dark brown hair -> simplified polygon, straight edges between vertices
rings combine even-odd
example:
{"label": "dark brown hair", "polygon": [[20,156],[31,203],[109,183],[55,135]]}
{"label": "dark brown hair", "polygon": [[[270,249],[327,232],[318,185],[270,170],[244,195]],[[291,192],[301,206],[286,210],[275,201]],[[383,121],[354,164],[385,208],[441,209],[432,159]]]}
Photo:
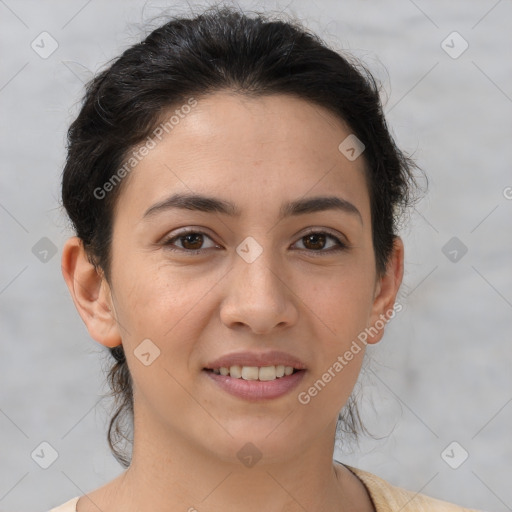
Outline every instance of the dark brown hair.
{"label": "dark brown hair", "polygon": [[[402,214],[412,201],[412,190],[416,182],[412,171],[417,168],[411,159],[398,149],[387,127],[379,97],[379,88],[371,73],[353,57],[331,49],[316,35],[311,33],[297,21],[274,19],[265,14],[249,15],[231,7],[214,6],[193,17],[173,17],[151,33],[141,42],[130,47],[88,83],[80,112],[68,131],[67,158],[62,179],[62,200],[77,236],[81,239],[91,262],[104,273],[110,283],[110,258],[114,206],[126,179],[101,198],[96,193],[123,165],[132,149],[146,139],[169,108],[217,91],[226,90],[253,97],[275,94],[290,94],[326,108],[348,124],[352,132],[366,146],[363,154],[371,207],[372,233],[377,273],[384,273]],[[108,439],[114,456],[126,468],[131,460],[116,445],[127,438],[122,419],[133,421],[133,391],[131,378],[122,345],[109,350],[115,361],[109,372],[108,379],[117,409],[109,424]],[[352,395],[338,417],[337,434],[357,434],[363,426]]]}

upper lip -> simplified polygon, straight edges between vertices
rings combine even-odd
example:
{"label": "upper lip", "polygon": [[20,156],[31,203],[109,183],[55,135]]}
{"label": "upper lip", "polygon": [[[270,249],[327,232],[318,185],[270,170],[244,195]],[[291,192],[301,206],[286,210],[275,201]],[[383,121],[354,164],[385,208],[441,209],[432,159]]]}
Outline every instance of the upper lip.
{"label": "upper lip", "polygon": [[217,369],[223,367],[230,367],[235,365],[244,366],[254,366],[259,367],[276,365],[290,366],[296,369],[305,369],[305,365],[296,357],[284,352],[279,351],[253,352],[244,351],[224,355],[217,359],[208,363],[205,367],[207,369]]}

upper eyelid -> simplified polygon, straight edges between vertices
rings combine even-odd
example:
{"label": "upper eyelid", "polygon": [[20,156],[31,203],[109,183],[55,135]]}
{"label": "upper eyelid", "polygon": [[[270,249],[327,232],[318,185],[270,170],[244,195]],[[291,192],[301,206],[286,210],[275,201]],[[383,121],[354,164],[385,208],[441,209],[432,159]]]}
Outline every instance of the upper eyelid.
{"label": "upper eyelid", "polygon": [[163,243],[167,243],[171,241],[174,241],[189,234],[199,234],[207,236],[209,238],[216,243],[213,236],[206,232],[201,229],[190,229],[184,228],[183,230],[178,233],[171,236],[164,236],[162,240],[163,240]]}

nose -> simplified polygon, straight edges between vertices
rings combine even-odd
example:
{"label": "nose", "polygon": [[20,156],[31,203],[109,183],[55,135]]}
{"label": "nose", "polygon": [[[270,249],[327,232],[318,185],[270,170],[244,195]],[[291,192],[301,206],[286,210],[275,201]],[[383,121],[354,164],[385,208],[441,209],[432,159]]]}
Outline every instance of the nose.
{"label": "nose", "polygon": [[234,269],[229,273],[226,296],[221,305],[220,317],[223,323],[230,328],[240,328],[244,327],[256,334],[267,334],[278,328],[283,329],[292,325],[297,321],[298,313],[295,301],[300,300],[293,292],[293,285],[287,281],[286,274],[282,268],[278,273],[270,258],[264,254],[271,251],[264,251],[253,263],[248,263],[241,258],[236,260]]}

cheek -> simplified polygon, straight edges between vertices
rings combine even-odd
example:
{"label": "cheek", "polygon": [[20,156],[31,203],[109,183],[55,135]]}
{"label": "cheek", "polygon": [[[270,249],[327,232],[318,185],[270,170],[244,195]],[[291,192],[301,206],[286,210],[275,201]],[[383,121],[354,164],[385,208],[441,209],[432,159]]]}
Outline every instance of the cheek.
{"label": "cheek", "polygon": [[196,370],[190,367],[191,356],[195,343],[204,327],[202,319],[207,317],[204,311],[205,304],[200,300],[205,291],[173,277],[163,278],[163,272],[143,274],[139,272],[135,279],[129,280],[127,275],[118,274],[120,278],[124,277],[124,286],[118,283],[119,307],[115,306],[119,322],[124,331],[122,338],[129,369],[132,376],[134,394],[145,398],[141,400],[156,412],[161,411],[161,405],[172,401],[174,410],[183,410],[190,405],[188,396],[181,386],[190,380],[191,372]]}
{"label": "cheek", "polygon": [[135,381],[140,373],[140,362],[136,358],[141,351],[145,339],[150,352],[154,351],[158,356],[153,365],[170,371],[182,380],[188,372],[194,372],[196,368],[190,368],[191,355],[211,315],[211,301],[206,292],[213,288],[218,280],[217,276],[192,275],[191,268],[174,269],[167,265],[141,259],[138,264],[118,266],[114,285],[116,293],[116,312],[122,331],[123,344],[128,359],[132,359]]}
{"label": "cheek", "polygon": [[183,272],[179,269],[172,269],[159,261],[157,255],[142,255],[117,263],[114,286],[116,291],[117,302],[120,306],[119,311],[121,320],[131,327],[130,331],[149,336],[150,332],[157,338],[176,324],[199,302],[205,290],[193,285],[187,272]]}
{"label": "cheek", "polygon": [[325,276],[312,287],[305,285],[300,295],[305,298],[304,303],[314,314],[318,323],[325,331],[325,336],[322,336],[330,350],[337,350],[342,348],[367,327],[373,302],[373,282],[369,279],[367,270],[352,266],[329,276]]}
{"label": "cheek", "polygon": [[373,302],[374,276],[369,270],[368,264],[358,261],[326,280],[323,286],[315,285],[310,301],[314,311],[318,312],[319,322],[322,332],[318,337],[322,345],[322,357],[305,389],[304,402],[308,401],[312,411],[321,416],[323,410],[334,414],[344,406],[351,393],[359,375],[365,352],[365,345],[357,338],[368,325]]}

